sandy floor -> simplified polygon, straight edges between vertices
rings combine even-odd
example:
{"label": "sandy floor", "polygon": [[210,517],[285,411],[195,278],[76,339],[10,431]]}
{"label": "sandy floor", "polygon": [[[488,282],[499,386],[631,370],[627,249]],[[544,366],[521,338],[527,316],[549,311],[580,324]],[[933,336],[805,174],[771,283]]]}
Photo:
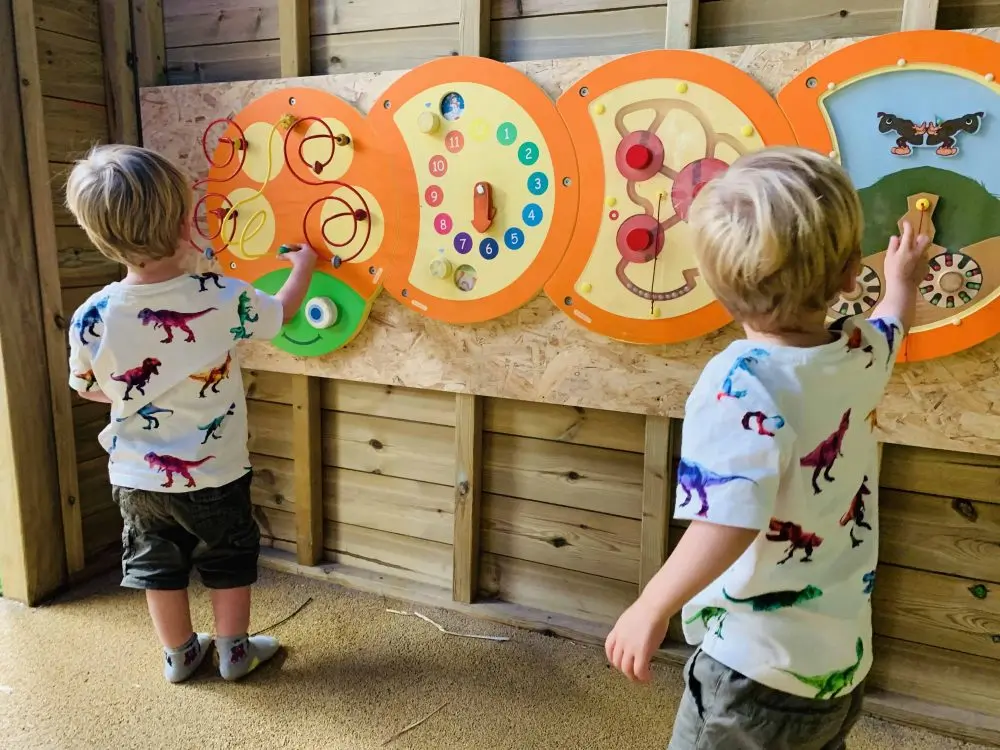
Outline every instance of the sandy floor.
{"label": "sandy floor", "polygon": [[[420,726],[390,743],[389,748],[506,750],[665,747],[682,685],[680,670],[660,665],[654,686],[639,689],[610,672],[599,649],[429,610],[420,610],[449,628],[466,632],[512,636],[511,642],[499,643],[447,637],[420,620],[386,613],[387,606],[404,610],[407,606],[370,596],[352,594],[323,583],[265,572],[257,591],[252,623],[259,629],[279,620],[312,596],[314,601],[292,620],[274,630],[286,646],[285,655],[239,684],[224,683],[209,664],[185,686],[165,684],[141,594],[119,589],[114,578],[99,581],[56,604],[32,611],[0,599],[0,744],[7,750],[26,748],[208,750],[212,748],[293,748],[297,750],[366,750],[378,748],[398,731],[446,702],[446,706]],[[852,750],[953,750],[976,747],[866,718],[853,735]],[[204,589],[192,590],[196,627],[209,628],[209,608]]]}

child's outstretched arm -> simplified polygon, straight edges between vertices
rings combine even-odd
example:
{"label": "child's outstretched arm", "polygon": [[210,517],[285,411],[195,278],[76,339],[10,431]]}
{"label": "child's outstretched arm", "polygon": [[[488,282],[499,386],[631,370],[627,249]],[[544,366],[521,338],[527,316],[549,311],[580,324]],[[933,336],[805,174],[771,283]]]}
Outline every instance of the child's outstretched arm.
{"label": "child's outstretched arm", "polygon": [[638,599],[619,619],[605,643],[608,661],[630,679],[645,682],[650,679],[649,665],[652,655],[659,647],[666,635],[669,620],[681,607],[725,572],[749,547],[760,532],[755,529],[740,528],[693,520],[690,526],[665,564],[649,582]]}
{"label": "child's outstretched arm", "polygon": [[295,250],[283,253],[280,257],[289,261],[292,266],[291,274],[284,284],[275,296],[282,304],[284,313],[283,322],[287,323],[292,320],[300,308],[308,291],[312,272],[315,267],[317,258],[315,251],[308,244],[302,244]]}
{"label": "child's outstretched arm", "polygon": [[894,236],[890,239],[884,266],[886,281],[886,289],[884,298],[871,313],[872,320],[885,317],[898,319],[903,327],[903,334],[908,333],[914,321],[917,293],[920,281],[926,273],[926,261],[923,254],[931,241],[925,234],[914,238],[912,227],[909,222],[904,222],[900,236]]}

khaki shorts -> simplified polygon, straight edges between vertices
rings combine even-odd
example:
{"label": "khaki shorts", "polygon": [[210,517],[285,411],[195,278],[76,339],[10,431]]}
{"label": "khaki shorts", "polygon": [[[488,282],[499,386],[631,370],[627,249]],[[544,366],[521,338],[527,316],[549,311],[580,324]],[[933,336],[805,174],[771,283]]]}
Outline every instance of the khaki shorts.
{"label": "khaki shorts", "polygon": [[864,684],[858,685],[851,693],[827,700],[817,700],[792,695],[764,686],[723,665],[698,649],[685,666],[686,687],[676,719],[668,750],[843,750],[846,746],[846,737],[861,714]]}

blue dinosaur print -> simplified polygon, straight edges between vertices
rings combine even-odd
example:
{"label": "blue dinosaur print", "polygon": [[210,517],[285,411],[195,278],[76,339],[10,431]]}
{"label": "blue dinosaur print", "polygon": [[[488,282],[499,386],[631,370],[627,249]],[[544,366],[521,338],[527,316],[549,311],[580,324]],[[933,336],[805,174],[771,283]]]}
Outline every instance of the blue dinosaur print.
{"label": "blue dinosaur print", "polygon": [[782,429],[785,425],[785,421],[783,417],[779,415],[769,417],[766,413],[760,411],[748,412],[744,414],[741,424],[744,430],[751,431],[756,431],[758,435],[775,438],[776,431]]}
{"label": "blue dinosaur print", "polygon": [[708,499],[706,490],[710,487],[724,485],[737,480],[748,481],[755,485],[757,483],[748,477],[737,475],[720,475],[692,461],[682,458],[679,463],[678,470],[678,482],[680,487],[685,493],[686,497],[679,507],[686,507],[691,501],[693,492],[697,493],[701,502],[701,507],[697,515],[701,517],[706,517],[709,509]]}
{"label": "blue dinosaur print", "polygon": [[876,570],[872,570],[862,575],[862,582],[865,584],[863,593],[867,595],[871,595],[874,589],[876,577]]}
{"label": "blue dinosaur print", "polygon": [[896,335],[900,328],[893,323],[889,323],[881,319],[872,319],[871,323],[886,339],[889,350],[889,355],[887,358],[887,364],[891,361]]}
{"label": "blue dinosaur print", "polygon": [[[142,429],[147,430],[159,429],[160,425],[160,421],[156,414],[165,414],[174,415],[173,410],[159,407],[151,403],[149,403],[137,410],[136,414],[143,418],[147,422]],[[126,421],[128,417],[123,418],[119,418],[115,421],[121,422]]]}
{"label": "blue dinosaur print", "polygon": [[721,390],[717,393],[717,401],[727,397],[737,399],[743,398],[746,394],[747,390],[734,390],[734,379],[741,370],[753,376],[752,366],[758,364],[761,359],[769,356],[769,352],[760,348],[754,348],[741,355],[735,361],[724,379]]}
{"label": "blue dinosaur print", "polygon": [[202,445],[206,444],[210,438],[218,440],[222,438],[222,434],[218,434],[222,427],[223,423],[228,416],[234,415],[236,406],[234,401],[225,413],[213,419],[206,425],[197,428],[205,432]]}
{"label": "blue dinosaur print", "polygon": [[84,334],[88,334],[95,338],[101,337],[96,330],[96,326],[103,323],[103,318],[102,314],[107,308],[109,301],[109,297],[104,297],[99,299],[81,313],[79,317],[72,322],[77,331],[81,345],[85,346],[89,344]]}

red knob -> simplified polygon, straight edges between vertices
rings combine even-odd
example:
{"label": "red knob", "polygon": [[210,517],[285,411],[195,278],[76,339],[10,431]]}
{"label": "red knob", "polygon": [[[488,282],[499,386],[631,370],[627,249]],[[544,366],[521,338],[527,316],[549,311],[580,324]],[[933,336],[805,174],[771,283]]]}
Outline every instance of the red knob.
{"label": "red knob", "polygon": [[652,242],[652,235],[649,230],[641,228],[635,228],[628,232],[626,236],[626,243],[629,249],[636,253],[648,249]]}
{"label": "red knob", "polygon": [[625,155],[625,160],[628,166],[633,169],[640,170],[645,169],[652,162],[653,156],[652,151],[647,147],[640,144],[635,144],[628,148]]}

